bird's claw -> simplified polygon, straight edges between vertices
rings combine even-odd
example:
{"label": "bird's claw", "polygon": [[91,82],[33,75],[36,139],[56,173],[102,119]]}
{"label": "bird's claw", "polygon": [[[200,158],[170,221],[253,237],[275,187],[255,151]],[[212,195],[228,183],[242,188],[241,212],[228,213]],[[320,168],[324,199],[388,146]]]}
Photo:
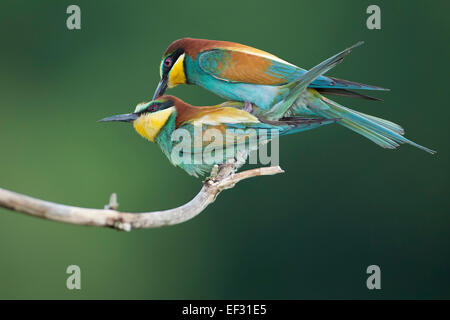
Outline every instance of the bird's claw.
{"label": "bird's claw", "polygon": [[252,105],[250,102],[246,101],[244,102],[244,106],[243,110],[249,113],[252,113],[253,110]]}

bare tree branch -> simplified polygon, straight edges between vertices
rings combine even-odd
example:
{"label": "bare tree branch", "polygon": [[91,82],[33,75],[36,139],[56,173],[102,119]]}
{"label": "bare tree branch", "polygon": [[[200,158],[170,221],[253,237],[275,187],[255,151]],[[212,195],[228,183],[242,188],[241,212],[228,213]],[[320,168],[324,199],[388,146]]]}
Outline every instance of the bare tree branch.
{"label": "bare tree branch", "polygon": [[149,212],[136,214],[116,211],[118,205],[115,193],[111,196],[109,204],[105,206],[105,209],[94,209],[69,206],[46,201],[34,198],[0,188],[0,207],[6,208],[11,210],[46,219],[56,221],[79,225],[90,226],[108,227],[126,231],[133,229],[138,229],[151,228],[172,225],[181,223],[191,219],[203,211],[208,205],[212,203],[220,192],[226,189],[232,188],[240,181],[249,178],[264,175],[272,175],[285,172],[279,167],[266,167],[248,170],[243,172],[235,173],[235,166],[232,164],[227,164],[219,167],[216,177],[205,181],[199,193],[189,202],[179,207],[162,211]]}

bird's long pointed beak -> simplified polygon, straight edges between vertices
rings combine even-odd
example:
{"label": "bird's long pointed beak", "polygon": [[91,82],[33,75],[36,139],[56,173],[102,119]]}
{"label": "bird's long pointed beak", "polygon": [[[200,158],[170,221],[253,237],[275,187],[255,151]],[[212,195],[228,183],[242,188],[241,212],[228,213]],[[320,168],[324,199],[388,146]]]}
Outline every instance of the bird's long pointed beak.
{"label": "bird's long pointed beak", "polygon": [[135,120],[139,117],[137,114],[133,113],[128,113],[130,114],[123,114],[111,116],[97,121],[100,122],[110,122],[114,121],[125,122],[131,122]]}
{"label": "bird's long pointed beak", "polygon": [[168,86],[168,82],[167,79],[163,78],[162,78],[159,83],[157,87],[152,100],[154,100],[158,98],[159,97],[164,94]]}

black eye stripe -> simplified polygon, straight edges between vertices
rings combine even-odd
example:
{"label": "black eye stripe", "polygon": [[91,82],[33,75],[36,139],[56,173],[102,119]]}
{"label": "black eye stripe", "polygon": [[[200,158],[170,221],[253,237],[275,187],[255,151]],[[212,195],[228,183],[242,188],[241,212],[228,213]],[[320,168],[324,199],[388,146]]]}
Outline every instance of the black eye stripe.
{"label": "black eye stripe", "polygon": [[174,102],[173,101],[169,99],[169,100],[166,101],[160,104],[160,108],[159,108],[160,110],[165,109],[166,109],[173,106],[174,104]]}
{"label": "black eye stripe", "polygon": [[173,101],[169,99],[169,100],[163,102],[159,102],[151,105],[149,106],[145,109],[138,113],[140,114],[148,112],[154,112],[166,109],[171,107],[175,104],[174,103]]}

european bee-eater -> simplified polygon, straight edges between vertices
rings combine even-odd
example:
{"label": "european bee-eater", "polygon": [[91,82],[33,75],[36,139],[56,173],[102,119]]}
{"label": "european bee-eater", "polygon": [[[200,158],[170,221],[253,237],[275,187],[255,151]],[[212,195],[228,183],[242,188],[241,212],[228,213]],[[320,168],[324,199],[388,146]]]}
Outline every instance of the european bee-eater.
{"label": "european bee-eater", "polygon": [[343,106],[323,96],[322,94],[341,95],[369,99],[373,98],[350,91],[354,89],[375,90],[388,90],[379,87],[323,76],[325,72],[338,63],[354,46],[338,54],[318,65],[316,72],[307,71],[266,52],[237,43],[200,39],[185,38],[173,42],[167,49],[163,56],[160,67],[161,80],[156,90],[154,99],[164,93],[166,89],[182,84],[197,84],[225,98],[252,104],[251,112],[267,120],[276,120],[287,116],[316,117],[332,119],[340,118],[338,123],[362,135],[384,148],[394,149],[403,143],[408,143],[430,153],[436,152],[419,145],[403,137],[404,131],[399,125],[383,119],[361,113]]}
{"label": "european bee-eater", "polygon": [[[182,168],[189,174],[197,177],[210,172],[214,165],[224,163],[231,158],[245,160],[249,151],[254,150],[261,144],[265,143],[272,139],[274,134],[283,135],[309,130],[335,121],[338,119],[310,118],[302,118],[296,117],[273,121],[263,120],[242,109],[245,105],[241,102],[226,102],[216,106],[192,106],[173,96],[162,96],[155,100],[138,104],[134,112],[110,117],[100,120],[104,122],[114,121],[131,122],[138,133],[143,137],[158,144],[171,163]],[[184,129],[192,138],[189,149],[174,150],[179,142],[174,140],[172,134],[178,129]],[[202,155],[206,148],[216,148],[212,161],[203,160],[196,163],[194,158],[198,154]],[[252,133],[256,134],[256,144],[249,145],[249,138]],[[202,139],[197,145],[193,137],[200,135],[194,130],[200,130]],[[187,161],[180,161],[180,152],[188,155]],[[244,144],[244,149],[237,146]],[[222,150],[219,155],[218,147]],[[216,130],[214,135],[212,130]],[[221,135],[220,139],[217,133]]]}
{"label": "european bee-eater", "polygon": [[[296,80],[307,71],[267,52],[237,43],[232,42],[189,38],[184,38],[175,41],[166,49],[160,64],[160,72],[161,80],[154,94],[154,98],[164,94],[167,88],[171,88],[180,84],[194,84],[199,85],[226,99],[251,102],[265,109],[269,109],[273,104],[273,100],[279,100],[276,87]],[[310,84],[309,87],[328,94],[342,95],[360,97],[367,97],[347,90],[353,89],[376,90],[388,90],[383,88],[330,77],[321,76]]]}

